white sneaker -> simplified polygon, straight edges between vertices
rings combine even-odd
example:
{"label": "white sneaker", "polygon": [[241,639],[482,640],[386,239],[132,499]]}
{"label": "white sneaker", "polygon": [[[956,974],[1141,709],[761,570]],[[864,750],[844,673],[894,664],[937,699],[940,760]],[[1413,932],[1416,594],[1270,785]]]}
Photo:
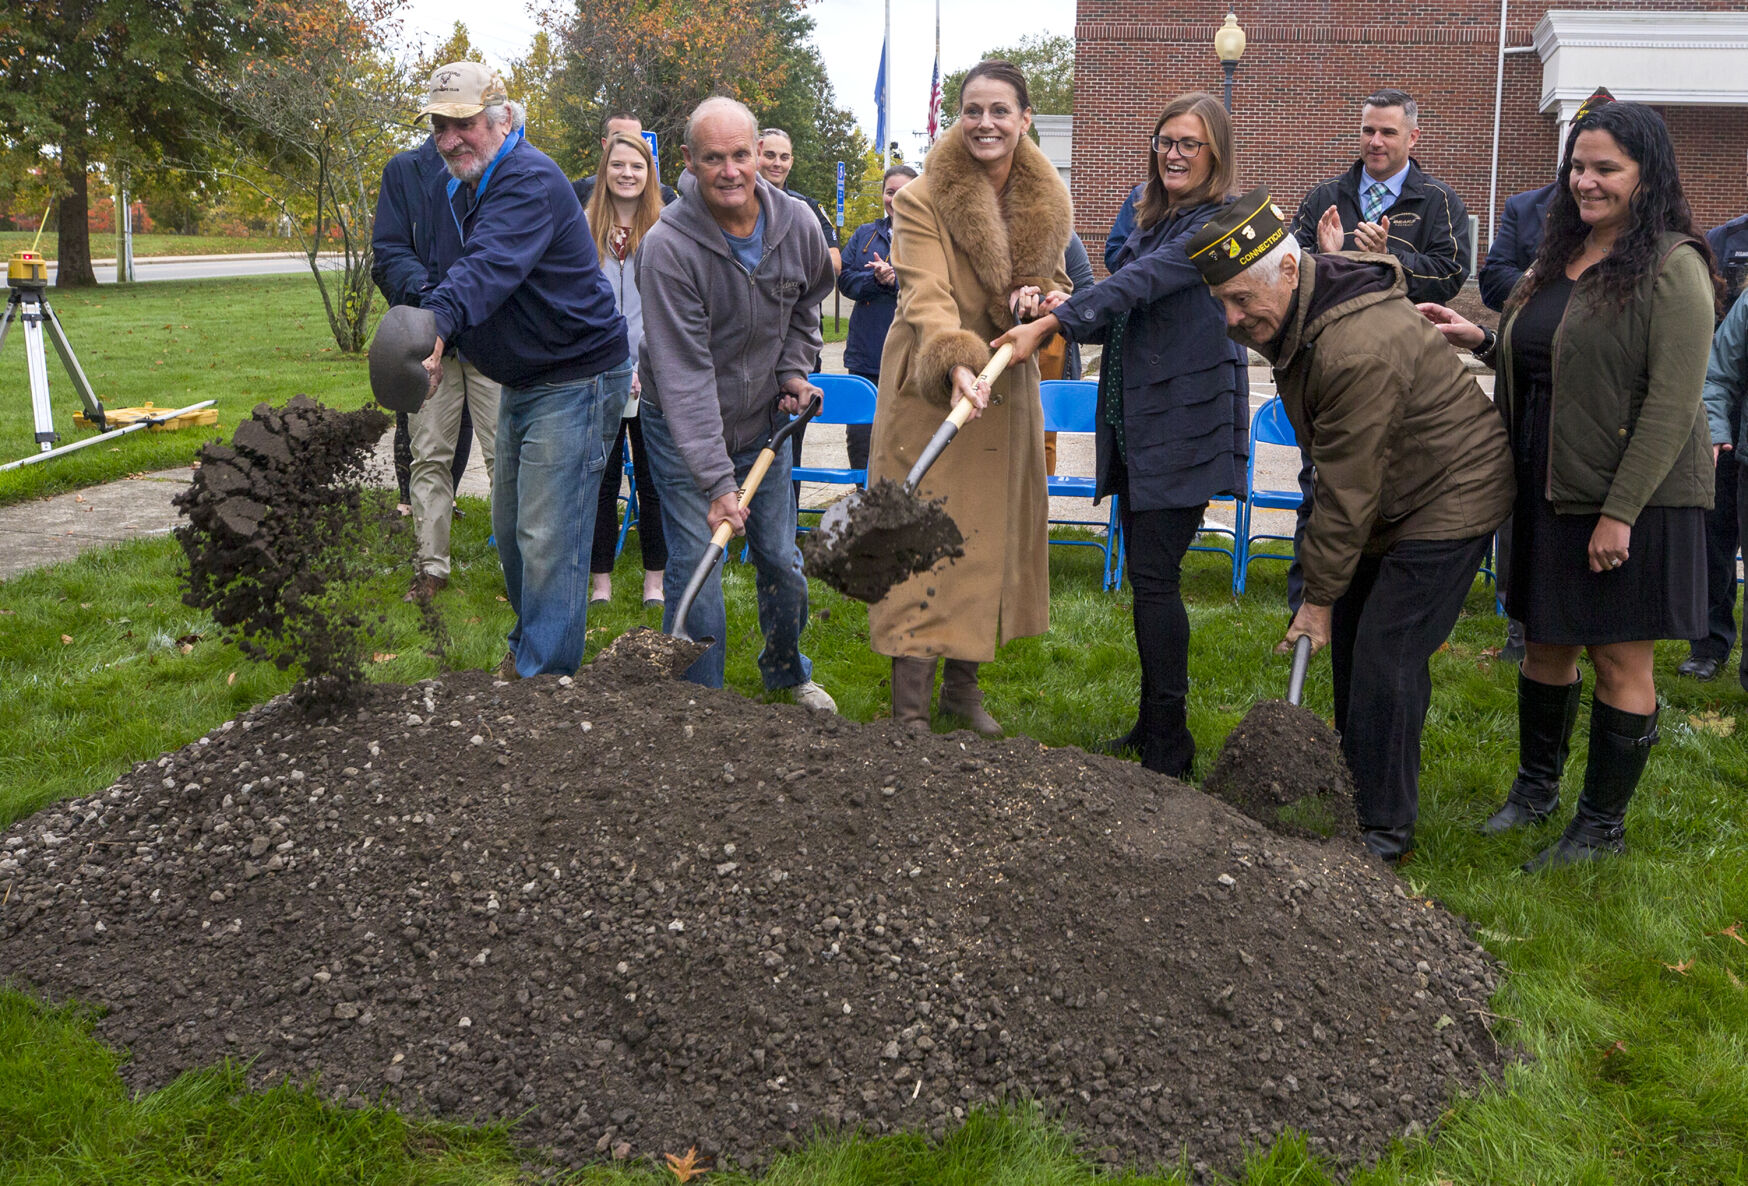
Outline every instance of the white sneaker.
{"label": "white sneaker", "polygon": [[833,698],[816,682],[810,680],[792,688],[793,701],[797,705],[817,711],[837,713],[837,706]]}

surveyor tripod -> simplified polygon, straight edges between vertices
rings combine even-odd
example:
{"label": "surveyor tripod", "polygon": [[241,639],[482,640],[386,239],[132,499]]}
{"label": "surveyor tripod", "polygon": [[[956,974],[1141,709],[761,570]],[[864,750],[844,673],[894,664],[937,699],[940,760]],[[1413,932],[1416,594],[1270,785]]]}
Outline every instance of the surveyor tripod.
{"label": "surveyor tripod", "polygon": [[107,429],[104,411],[78,361],[61,324],[46,297],[46,269],[34,252],[19,252],[12,260],[8,270],[9,297],[0,324],[0,352],[4,348],[7,334],[14,320],[22,321],[36,438],[40,451],[49,452],[59,438],[54,428],[43,339],[46,327],[65,370],[83,402],[86,415],[100,431]]}

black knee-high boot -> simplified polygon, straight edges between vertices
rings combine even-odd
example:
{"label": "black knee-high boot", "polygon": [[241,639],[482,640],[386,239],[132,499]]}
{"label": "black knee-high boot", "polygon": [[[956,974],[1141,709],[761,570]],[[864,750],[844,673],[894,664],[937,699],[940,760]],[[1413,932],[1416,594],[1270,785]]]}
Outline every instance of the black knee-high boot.
{"label": "black knee-high boot", "polygon": [[1482,834],[1496,834],[1522,826],[1540,824],[1558,807],[1560,779],[1569,754],[1569,743],[1581,702],[1582,678],[1564,687],[1542,684],[1520,673],[1518,683],[1518,716],[1520,740],[1520,765],[1505,803],[1480,826]]}
{"label": "black knee-high boot", "polygon": [[1590,738],[1584,786],[1574,817],[1557,843],[1522,866],[1527,873],[1618,854],[1624,851],[1624,815],[1641,777],[1652,746],[1660,739],[1657,728],[1658,711],[1639,715],[1619,710],[1593,698]]}

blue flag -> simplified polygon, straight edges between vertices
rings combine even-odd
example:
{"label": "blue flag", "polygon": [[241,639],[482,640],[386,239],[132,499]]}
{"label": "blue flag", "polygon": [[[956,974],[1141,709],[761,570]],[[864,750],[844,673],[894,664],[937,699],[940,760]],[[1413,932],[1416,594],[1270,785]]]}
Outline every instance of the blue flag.
{"label": "blue flag", "polygon": [[882,161],[887,160],[888,148],[888,122],[886,80],[887,47],[884,41],[878,70],[874,96],[877,109],[877,124],[875,142],[875,147]]}

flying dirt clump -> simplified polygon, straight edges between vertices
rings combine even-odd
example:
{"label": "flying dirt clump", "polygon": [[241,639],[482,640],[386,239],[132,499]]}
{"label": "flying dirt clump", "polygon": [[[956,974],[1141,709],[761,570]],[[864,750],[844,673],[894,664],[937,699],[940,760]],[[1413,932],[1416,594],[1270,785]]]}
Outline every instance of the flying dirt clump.
{"label": "flying dirt clump", "polygon": [[367,529],[362,480],[366,461],[391,422],[379,408],[340,413],[300,393],[279,409],[262,403],[237,428],[229,445],[214,442],[202,447],[193,482],[173,501],[188,521],[174,531],[189,564],[184,604],[209,611],[248,657],[286,669],[296,667],[304,678],[296,697],[306,705],[344,702],[354,694],[363,672],[365,625],[356,613],[344,608],[344,591],[361,579],[362,533]]}

